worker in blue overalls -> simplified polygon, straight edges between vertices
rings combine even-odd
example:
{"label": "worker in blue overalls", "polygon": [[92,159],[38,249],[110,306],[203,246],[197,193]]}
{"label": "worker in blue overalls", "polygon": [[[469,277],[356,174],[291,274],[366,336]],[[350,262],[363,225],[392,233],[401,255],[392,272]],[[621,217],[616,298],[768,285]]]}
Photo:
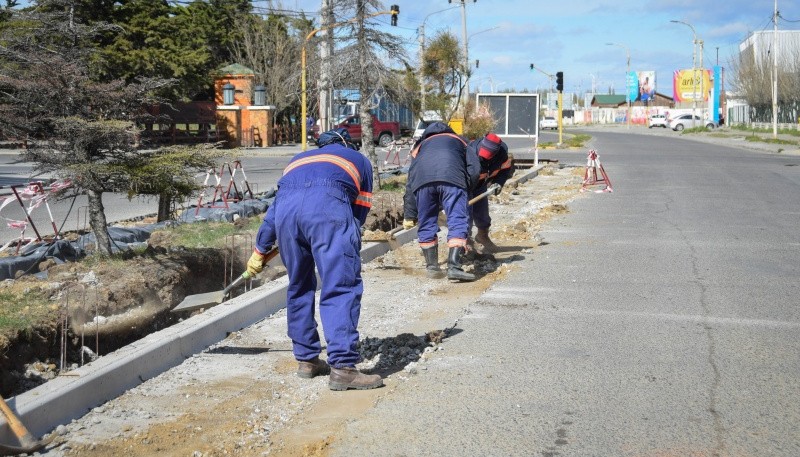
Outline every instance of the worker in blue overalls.
{"label": "worker in blue overalls", "polygon": [[[500,137],[493,133],[489,133],[483,137],[468,144],[467,153],[477,157],[480,163],[480,173],[479,178],[474,184],[470,194],[470,198],[486,193],[489,185],[498,185],[495,195],[500,193],[505,183],[513,175],[512,161],[508,153],[508,146]],[[474,241],[482,245],[485,252],[497,252],[498,248],[489,237],[489,230],[491,223],[488,197],[475,201],[470,207],[469,230],[468,232],[471,236],[473,223],[477,229]],[[469,238],[468,244],[473,240]]]}
{"label": "worker in blue overalls", "polygon": [[[279,181],[275,201],[269,208],[257,235],[255,249],[248,263],[248,273],[257,274],[263,267],[264,255],[276,241],[288,275],[287,306],[288,335],[293,343],[293,354],[299,363],[298,376],[307,378],[330,373],[329,386],[330,390],[369,389],[383,386],[381,376],[363,374],[354,367],[360,360],[357,344],[359,340],[358,326],[363,285],[361,275],[361,227],[365,222],[371,206],[373,171],[370,161],[354,148],[346,129],[341,128],[321,134],[318,149],[299,153],[292,158]],[[321,279],[320,316],[327,345],[327,363],[320,359],[321,345],[315,317],[315,292],[317,285],[315,265]]]}
{"label": "worker in blue overalls", "polygon": [[407,221],[418,221],[418,241],[425,259],[427,276],[431,278],[440,278],[444,275],[438,265],[438,216],[440,211],[444,210],[447,220],[448,261],[447,276],[449,280],[464,281],[475,281],[475,275],[464,271],[461,262],[461,256],[465,253],[468,231],[468,193],[479,174],[479,165],[476,156],[471,156],[466,153],[467,142],[444,123],[436,122],[428,126],[411,150],[412,160],[409,170],[404,200],[404,226],[408,227]]}

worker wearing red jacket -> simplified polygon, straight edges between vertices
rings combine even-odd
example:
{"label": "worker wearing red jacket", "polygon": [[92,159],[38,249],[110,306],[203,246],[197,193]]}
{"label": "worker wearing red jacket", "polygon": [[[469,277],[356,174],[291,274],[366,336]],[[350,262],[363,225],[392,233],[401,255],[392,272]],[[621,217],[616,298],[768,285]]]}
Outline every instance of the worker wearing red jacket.
{"label": "worker wearing red jacket", "polygon": [[[489,133],[479,140],[475,140],[468,145],[468,154],[478,157],[480,164],[480,173],[479,178],[471,190],[470,197],[471,198],[486,192],[489,186],[495,184],[499,186],[495,192],[495,196],[500,193],[505,183],[513,174],[513,162],[508,153],[508,146],[500,137],[493,133]],[[488,198],[482,198],[470,206],[469,231],[471,235],[473,222],[478,231],[473,240],[481,244],[486,252],[496,252],[498,248],[489,237],[489,230],[491,223]]]}
{"label": "worker wearing red jacket", "polygon": [[[381,376],[363,374],[354,367],[361,359],[357,347],[359,339],[358,326],[363,288],[360,253],[361,243],[360,227],[365,223],[371,204],[373,185],[373,170],[369,160],[355,149],[346,130],[342,128],[321,134],[319,144],[321,148],[300,153],[294,156],[278,182],[278,191],[257,234],[255,250],[248,264],[248,273],[257,274],[263,267],[264,253],[268,252],[276,241],[288,275],[287,306],[288,335],[293,343],[293,354],[299,362],[298,375],[307,378],[330,373],[329,388],[333,390],[368,389],[383,386]],[[317,286],[315,265],[321,279],[320,316],[327,345],[327,363],[319,359],[321,345],[315,317],[315,293]]]}
{"label": "worker wearing red jacket", "polygon": [[433,278],[439,278],[443,276],[438,264],[438,216],[441,209],[446,213],[448,230],[447,239],[449,249],[447,275],[448,279],[460,281],[474,281],[476,276],[463,270],[460,257],[465,253],[468,231],[468,193],[474,182],[478,179],[479,167],[477,156],[467,154],[466,147],[468,143],[445,124],[440,122],[435,122],[426,128],[422,135],[412,148],[411,154],[413,158],[409,169],[404,202],[404,221],[418,220],[418,239],[426,264],[427,276]]}

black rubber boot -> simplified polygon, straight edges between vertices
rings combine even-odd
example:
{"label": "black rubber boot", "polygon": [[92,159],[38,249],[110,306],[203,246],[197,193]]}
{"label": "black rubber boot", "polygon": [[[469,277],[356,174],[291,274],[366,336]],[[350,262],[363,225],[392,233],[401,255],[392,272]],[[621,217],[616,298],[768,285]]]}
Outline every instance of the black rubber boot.
{"label": "black rubber boot", "polygon": [[447,277],[451,280],[464,281],[475,281],[475,275],[463,271],[460,259],[465,250],[463,247],[452,247],[449,249]]}
{"label": "black rubber boot", "polygon": [[483,229],[479,228],[476,236],[475,237],[475,242],[480,243],[483,247],[483,251],[487,253],[493,253],[498,252],[499,248],[493,242],[489,237],[488,228]]}
{"label": "black rubber boot", "polygon": [[422,252],[425,259],[426,265],[426,277],[433,279],[442,279],[445,275],[443,270],[441,270],[438,264],[438,246],[433,246],[426,248],[422,248]]}

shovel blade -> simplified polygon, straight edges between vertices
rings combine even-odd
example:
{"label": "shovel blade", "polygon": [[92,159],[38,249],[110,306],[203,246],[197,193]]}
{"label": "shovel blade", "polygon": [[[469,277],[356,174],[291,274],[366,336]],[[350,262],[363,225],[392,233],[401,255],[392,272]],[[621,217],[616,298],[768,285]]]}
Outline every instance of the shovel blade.
{"label": "shovel blade", "polygon": [[18,446],[0,443],[0,456],[13,456],[23,454],[31,454],[44,448],[54,440],[55,436],[53,436],[47,439],[38,441],[31,439],[24,443]]}
{"label": "shovel blade", "polygon": [[223,301],[224,295],[224,291],[215,291],[206,293],[186,296],[180,304],[171,310],[172,313],[176,312],[193,311],[198,309],[209,308],[219,304]]}

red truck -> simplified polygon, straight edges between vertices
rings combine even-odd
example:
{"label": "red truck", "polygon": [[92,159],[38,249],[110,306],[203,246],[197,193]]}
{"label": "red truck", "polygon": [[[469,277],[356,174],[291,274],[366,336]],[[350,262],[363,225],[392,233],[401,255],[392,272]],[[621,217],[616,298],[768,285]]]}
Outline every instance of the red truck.
{"label": "red truck", "polygon": [[[399,122],[382,122],[373,116],[372,120],[373,132],[373,141],[382,147],[387,147],[392,140],[400,138],[400,129]],[[355,143],[361,143],[362,129],[361,121],[359,115],[355,115],[347,117],[333,128],[343,127],[347,129],[352,139]],[[318,128],[315,125],[314,134],[316,140],[319,136]]]}

